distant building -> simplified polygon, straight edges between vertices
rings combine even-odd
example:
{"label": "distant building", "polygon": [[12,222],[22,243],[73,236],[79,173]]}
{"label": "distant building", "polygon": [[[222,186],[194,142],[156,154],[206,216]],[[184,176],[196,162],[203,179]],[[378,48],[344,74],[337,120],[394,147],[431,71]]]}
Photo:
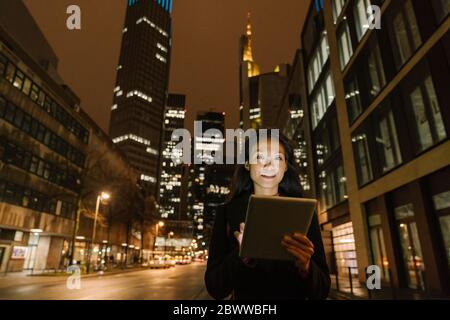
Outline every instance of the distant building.
{"label": "distant building", "polygon": [[250,14],[248,14],[248,21],[245,35],[241,35],[239,51],[240,67],[239,73],[240,79],[240,127],[244,129],[274,126],[279,107],[279,103],[284,89],[287,83],[289,74],[289,65],[283,64],[276,67],[273,72],[265,73],[261,73],[259,67],[253,59],[252,46],[252,31],[250,21]]}
{"label": "distant building", "polygon": [[[197,132],[194,141],[196,152],[193,152],[193,157],[197,158],[198,164],[193,163],[190,167],[189,171],[190,178],[188,184],[188,213],[194,222],[194,237],[197,241],[199,251],[207,248],[213,220],[215,215],[215,208],[224,202],[226,196],[229,192],[229,183],[233,172],[227,172],[228,165],[222,164],[214,164],[211,156],[214,156],[214,152],[224,155],[225,138],[225,113],[215,112],[200,112],[197,117],[197,121],[201,121],[202,125],[202,132]],[[211,128],[214,132],[207,133]]]}
{"label": "distant building", "polygon": [[163,129],[163,136],[161,160],[161,173],[159,189],[159,213],[161,218],[174,219],[181,219],[180,205],[181,201],[182,163],[175,163],[172,159],[175,147],[178,141],[172,141],[171,137],[174,130],[184,128],[185,108],[185,96],[178,94],[169,94],[166,105]]}
{"label": "distant building", "polygon": [[171,22],[172,0],[128,0],[119,64],[117,68],[117,78],[114,94],[109,133],[112,139],[124,152],[138,172],[141,184],[146,188],[147,192],[157,196],[157,190],[159,175],[162,131],[168,84],[171,46]]}

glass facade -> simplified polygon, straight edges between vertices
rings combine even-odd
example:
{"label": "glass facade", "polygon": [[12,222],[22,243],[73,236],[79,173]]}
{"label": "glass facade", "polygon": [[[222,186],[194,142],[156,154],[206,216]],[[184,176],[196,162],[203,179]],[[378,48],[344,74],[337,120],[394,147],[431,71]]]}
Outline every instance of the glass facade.
{"label": "glass facade", "polygon": [[0,97],[0,118],[5,120],[19,129],[27,133],[35,139],[80,167],[84,167],[85,155],[74,147],[69,144],[56,133],[50,130],[39,121],[32,117],[21,109],[1,96]]}
{"label": "glass facade", "polygon": [[371,4],[369,0],[357,0],[355,1],[354,12],[354,17],[357,37],[358,41],[362,39],[362,38],[369,29],[368,14],[367,12],[369,7]]}
{"label": "glass facade", "polygon": [[337,165],[322,171],[319,176],[319,186],[321,210],[322,212],[331,208],[347,199],[346,179],[342,165]]}
{"label": "glass facade", "polygon": [[352,222],[348,222],[337,226],[332,228],[332,232],[333,246],[337,267],[337,271],[338,275],[348,275],[349,272],[356,275],[358,273],[356,256],[355,243],[353,232],[353,226]]}
{"label": "glass facade", "polygon": [[418,234],[417,225],[415,221],[414,214],[413,205],[410,203],[394,208],[397,226],[397,229],[400,242],[406,279],[408,287],[414,289],[425,289],[424,280],[424,274],[425,268],[420,240]]}
{"label": "glass facade", "polygon": [[338,39],[339,57],[341,66],[341,70],[345,69],[346,66],[353,54],[353,49],[350,34],[349,28],[347,22],[344,21],[340,27],[340,29],[338,33]]}
{"label": "glass facade", "polygon": [[383,111],[380,107],[375,114],[375,140],[379,157],[378,158],[382,173],[384,173],[390,170],[402,162],[402,158],[398,138],[396,127],[392,111],[390,108],[386,108]]}
{"label": "glass facade", "polygon": [[3,77],[11,83],[17,89],[21,91],[33,101],[36,103],[61,124],[70,132],[75,135],[78,139],[87,144],[89,137],[89,131],[85,128],[62,107],[51,98],[50,95],[41,88],[28,77],[5,56],[0,51],[0,77]]}
{"label": "glass facade", "polygon": [[422,43],[422,39],[419,30],[413,6],[411,0],[402,1],[403,5],[397,12],[389,26],[390,30],[389,34],[391,35],[391,43],[393,47],[395,62],[398,69],[407,61]]}
{"label": "glass facade", "polygon": [[416,143],[416,151],[420,152],[443,140],[447,137],[440,106],[432,79],[430,75],[426,75],[423,80],[406,93],[409,99],[408,103],[409,107],[408,111],[412,113],[414,117],[414,129],[418,139]]}
{"label": "glass facade", "polygon": [[368,216],[369,236],[373,262],[376,265],[381,268],[382,272],[382,278],[388,282],[390,278],[389,269],[389,264],[387,256],[386,247],[383,232],[381,225],[381,214],[373,214]]}

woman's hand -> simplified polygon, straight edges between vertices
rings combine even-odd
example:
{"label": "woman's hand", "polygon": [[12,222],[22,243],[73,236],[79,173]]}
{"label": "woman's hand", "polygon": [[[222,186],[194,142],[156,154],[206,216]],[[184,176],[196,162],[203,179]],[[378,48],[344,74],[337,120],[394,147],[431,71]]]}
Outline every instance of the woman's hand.
{"label": "woman's hand", "polygon": [[[241,248],[244,229],[245,227],[245,223],[240,223],[240,231],[235,231],[234,234],[235,237],[238,242],[239,246],[239,248]],[[250,258],[245,257],[241,259],[244,263],[250,266],[252,266],[254,265],[254,261]]]}
{"label": "woman's hand", "polygon": [[310,268],[310,264],[311,258],[314,253],[314,246],[312,242],[304,235],[296,232],[291,235],[285,235],[280,243],[296,258],[296,264],[299,269],[300,273],[305,276],[309,274]]}
{"label": "woman's hand", "polygon": [[235,231],[234,234],[235,238],[236,238],[239,244],[239,248],[241,247],[242,243],[243,234],[245,226],[245,223],[240,223],[240,231]]}

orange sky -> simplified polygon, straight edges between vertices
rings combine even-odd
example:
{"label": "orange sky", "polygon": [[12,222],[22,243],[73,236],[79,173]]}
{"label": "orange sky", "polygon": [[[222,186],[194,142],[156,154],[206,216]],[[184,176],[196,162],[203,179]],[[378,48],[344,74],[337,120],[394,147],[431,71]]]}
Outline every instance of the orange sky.
{"label": "orange sky", "polygon": [[[296,49],[300,44],[300,30],[309,0],[174,0],[173,15],[173,45],[169,92],[184,93],[187,97],[187,112],[186,127],[192,129],[197,111],[212,110],[226,112],[226,127],[237,128],[239,120],[238,44],[240,35],[244,32],[246,21],[246,13],[250,10],[252,17],[254,58],[261,68],[262,72],[272,71],[275,65],[282,63],[291,63]],[[24,1],[59,58],[59,71],[64,80],[82,98],[82,106],[93,119],[107,132],[108,127],[120,47],[126,4],[126,0],[24,0]],[[69,32],[66,27],[66,8],[72,4],[80,5],[82,30]]]}

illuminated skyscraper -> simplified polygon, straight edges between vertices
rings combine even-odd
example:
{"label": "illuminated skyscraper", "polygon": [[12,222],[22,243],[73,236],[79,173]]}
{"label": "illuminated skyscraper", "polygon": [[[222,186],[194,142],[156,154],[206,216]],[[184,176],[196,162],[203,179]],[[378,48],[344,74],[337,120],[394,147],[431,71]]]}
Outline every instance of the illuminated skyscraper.
{"label": "illuminated skyscraper", "polygon": [[252,30],[250,22],[250,14],[248,14],[248,19],[245,34],[241,36],[239,56],[240,66],[240,127],[244,129],[274,126],[279,107],[279,102],[282,96],[288,80],[289,72],[289,65],[283,64],[276,66],[272,72],[261,73],[259,67],[253,59],[252,44]]}
{"label": "illuminated skyscraper", "polygon": [[168,83],[171,45],[171,20],[172,0],[129,0],[123,32],[122,44],[113,101],[109,133],[114,142],[124,151],[131,163],[137,170],[142,184],[148,192],[154,193],[158,184],[161,143],[161,136]]}
{"label": "illuminated skyscraper", "polygon": [[166,105],[164,122],[163,127],[163,136],[161,162],[161,171],[159,191],[159,211],[161,218],[177,219],[181,219],[180,212],[180,207],[182,172],[182,165],[173,162],[172,157],[175,145],[179,142],[171,140],[172,131],[184,127],[185,107],[185,96],[178,94],[169,94]]}

